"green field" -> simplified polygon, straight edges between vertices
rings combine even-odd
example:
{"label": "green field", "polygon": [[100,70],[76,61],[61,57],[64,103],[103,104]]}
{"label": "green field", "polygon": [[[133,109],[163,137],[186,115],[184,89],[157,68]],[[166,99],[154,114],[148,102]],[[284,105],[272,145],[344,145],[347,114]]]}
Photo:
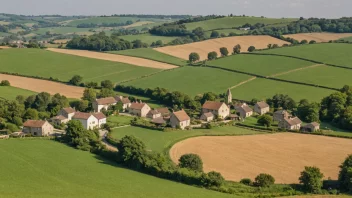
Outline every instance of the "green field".
{"label": "green field", "polygon": [[[222,33],[226,35],[227,37],[230,33],[243,34],[249,32],[247,31],[235,29],[224,29],[222,30],[215,30],[220,33],[218,34],[222,34]],[[205,32],[206,36],[209,38],[211,35],[212,31],[209,31]]]}
{"label": "green field", "polygon": [[239,135],[248,135],[257,134],[262,132],[253,131],[232,126],[220,127],[214,128],[210,130],[208,129],[201,129],[186,131],[177,131],[165,132],[154,130],[146,129],[138,127],[130,127],[120,128],[112,130],[112,137],[119,139],[127,135],[132,135],[138,138],[143,141],[147,145],[147,149],[160,152],[164,151],[173,144],[179,141],[190,137],[197,136],[214,135],[212,136],[222,135],[226,136]]}
{"label": "green field", "polygon": [[131,35],[120,36],[119,38],[129,41],[140,40],[145,43],[149,44],[149,45],[156,41],[160,40],[165,44],[169,43],[170,41],[174,40],[179,37],[172,37],[158,36],[152,35],[148,33],[145,34]]}
{"label": "green field", "polygon": [[352,58],[351,53],[352,49],[352,45],[348,44],[338,43],[326,43],[322,44],[306,45],[292,47],[280,48],[258,52],[259,53],[266,53],[293,56],[308,59],[321,62],[328,64],[332,64],[341,66],[352,67]]}
{"label": "green field", "polygon": [[290,73],[278,76],[276,78],[294,81],[307,83],[324,86],[334,88],[340,89],[341,88],[345,85],[352,85],[352,70],[333,67],[327,66],[318,66],[320,67],[315,67],[297,71]]}
{"label": "green field", "polygon": [[177,198],[199,197],[210,198],[234,197],[233,195],[225,194],[185,185],[161,179],[134,171],[121,167],[114,163],[104,160],[99,157],[89,153],[74,149],[63,144],[49,140],[30,140],[13,139],[9,140],[0,140],[1,149],[0,150],[1,156],[0,187],[1,197],[11,198],[20,197],[46,198],[55,197],[77,198],[78,197],[104,197],[145,198],[149,197],[160,198],[170,197]]}
{"label": "green field", "polygon": [[112,115],[107,118],[107,122],[113,124],[115,128],[116,127],[121,126],[130,125],[130,121],[134,119],[134,117],[130,116],[118,116]]}
{"label": "green field", "polygon": [[267,76],[284,72],[299,68],[300,68],[316,64],[314,63],[297,59],[275,56],[256,56],[252,55],[240,54],[241,55],[230,56],[225,58],[221,58],[214,61],[207,62],[207,65],[216,66],[223,68],[236,70],[239,71],[251,73],[259,75]]}
{"label": "green field", "polygon": [[352,42],[352,37],[348,37],[340,39],[341,40]]}
{"label": "green field", "polygon": [[298,19],[277,19],[271,18],[251,17],[227,17],[223,18],[215,19],[203,21],[198,22],[188,23],[185,24],[188,30],[192,30],[198,27],[202,27],[205,30],[211,30],[215,29],[228,28],[239,27],[247,23],[252,24],[260,23],[269,24],[285,23],[286,22],[296,21]]}
{"label": "green field", "polygon": [[33,33],[42,35],[46,34],[46,32],[54,33],[59,34],[65,34],[82,33],[86,33],[87,35],[92,34],[94,33],[88,31],[93,28],[84,28],[68,27],[53,27],[51,28],[40,28],[36,31],[33,31]]}
{"label": "green field", "polygon": [[331,90],[320,88],[290,83],[276,81],[274,80],[262,79],[258,78],[252,81],[251,81],[233,89],[232,88],[233,99],[240,99],[249,101],[253,99],[264,100],[270,98],[276,94],[286,94],[288,95],[298,102],[299,100],[304,99],[308,99],[309,101],[313,101],[320,102],[322,98],[327,96],[335,91]]}
{"label": "green field", "polygon": [[136,22],[137,20],[146,21],[157,21],[155,22],[166,21],[161,19],[146,18],[128,17],[92,17],[90,18],[80,19],[78,20],[74,20],[68,23],[67,22],[67,26],[76,26],[80,24],[87,23],[99,24],[106,23],[126,23],[127,21],[131,21]]}
{"label": "green field", "polygon": [[139,57],[153,60],[163,62],[169,63],[174,65],[183,66],[187,64],[187,61],[184,60],[167,54],[162,53],[152,49],[153,48],[141,48],[137,49],[126,50],[116,51],[110,51],[109,53],[125,55],[130,56]]}
{"label": "green field", "polygon": [[0,98],[3,98],[9,100],[14,100],[18,95],[29,96],[35,94],[35,92],[14,87],[8,86],[0,86]]}
{"label": "green field", "polygon": [[92,81],[97,82],[104,80],[110,80],[116,83],[127,80],[136,78],[160,71],[160,70],[151,68],[141,67],[131,65],[122,63],[106,61],[75,56],[57,53],[38,49],[9,49],[5,50],[0,50],[0,60],[3,62],[0,68],[0,72],[5,72],[16,73],[33,76],[38,76],[47,78],[52,77],[63,81],[67,81],[75,75],[80,75],[83,77],[83,81],[88,82]]}
{"label": "green field", "polygon": [[228,88],[248,79],[252,77],[250,76],[236,73],[232,72],[224,71],[217,69],[202,67],[192,67],[189,66],[185,67],[179,68],[172,70],[166,71],[144,78],[131,81],[123,84],[126,85],[130,85],[141,88],[153,88],[160,87],[165,88],[171,91],[179,91],[193,96],[207,92],[213,92],[218,94],[225,93]]}

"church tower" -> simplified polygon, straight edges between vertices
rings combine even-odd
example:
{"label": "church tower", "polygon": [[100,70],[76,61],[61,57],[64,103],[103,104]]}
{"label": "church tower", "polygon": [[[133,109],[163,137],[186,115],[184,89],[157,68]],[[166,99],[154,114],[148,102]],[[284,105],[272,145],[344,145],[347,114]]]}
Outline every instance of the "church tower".
{"label": "church tower", "polygon": [[226,95],[227,99],[226,97],[226,102],[227,104],[231,104],[232,102],[232,94],[230,89],[228,89]]}

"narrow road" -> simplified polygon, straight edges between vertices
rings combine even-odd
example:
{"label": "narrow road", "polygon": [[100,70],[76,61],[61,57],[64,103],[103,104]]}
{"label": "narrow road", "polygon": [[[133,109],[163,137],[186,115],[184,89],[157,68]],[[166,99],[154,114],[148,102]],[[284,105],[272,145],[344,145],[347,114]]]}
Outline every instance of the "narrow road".
{"label": "narrow road", "polygon": [[240,86],[251,81],[255,80],[257,77],[253,77],[245,81],[243,81],[236,85],[229,88],[231,90]]}
{"label": "narrow road", "polygon": [[313,65],[305,67],[299,68],[284,72],[271,75],[272,76],[267,76],[270,77],[274,77],[283,75],[298,71],[307,69],[321,66],[325,66],[322,64],[315,64],[317,65]]}

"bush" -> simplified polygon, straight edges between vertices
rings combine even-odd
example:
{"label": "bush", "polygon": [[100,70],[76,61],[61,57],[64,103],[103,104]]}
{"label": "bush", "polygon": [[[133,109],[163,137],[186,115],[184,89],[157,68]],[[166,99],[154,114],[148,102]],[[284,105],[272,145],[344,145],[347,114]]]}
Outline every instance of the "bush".
{"label": "bush", "polygon": [[274,177],[268,174],[262,173],[258,175],[255,179],[255,185],[259,187],[268,187],[274,184],[275,182],[275,181]]}
{"label": "bush", "polygon": [[217,172],[213,171],[206,174],[202,174],[201,178],[201,182],[203,186],[208,187],[214,186],[219,187],[223,184],[225,180],[221,174]]}
{"label": "bush", "polygon": [[222,56],[228,56],[229,52],[227,48],[226,47],[222,47],[221,49],[220,47],[220,52]]}
{"label": "bush", "polygon": [[244,178],[240,180],[240,184],[241,183],[245,185],[251,186],[253,183],[251,179],[247,178]]}
{"label": "bush", "polygon": [[2,80],[0,84],[0,86],[10,86],[10,82],[7,80]]}
{"label": "bush", "polygon": [[211,36],[209,37],[214,38],[218,38],[220,35],[218,31],[212,31]]}
{"label": "bush", "polygon": [[73,76],[69,82],[71,84],[76,86],[80,85],[81,81],[82,83],[83,78],[81,76],[77,75],[76,75],[74,76]]}
{"label": "bush", "polygon": [[250,46],[248,49],[249,52],[251,52],[255,51],[256,48],[254,46]]}
{"label": "bush", "polygon": [[217,52],[213,51],[214,52],[209,52],[208,55],[208,60],[215,60],[216,59],[218,55]]}
{"label": "bush", "polygon": [[200,60],[200,57],[198,53],[193,52],[193,54],[192,52],[189,56],[189,60],[191,64],[192,63],[196,62]]}
{"label": "bush", "polygon": [[185,168],[196,171],[202,172],[203,170],[203,163],[199,155],[193,154],[185,154],[184,156],[183,154],[179,160],[179,165],[181,168]]}
{"label": "bush", "polygon": [[324,176],[320,171],[320,169],[316,167],[305,167],[304,171],[301,172],[301,176],[299,177],[300,183],[302,183],[304,188],[306,192],[318,194],[321,193],[321,189],[323,185],[323,181],[322,180]]}
{"label": "bush", "polygon": [[265,115],[260,116],[258,119],[257,123],[267,127],[271,127],[271,125],[273,121],[272,117],[268,115],[264,114]]}
{"label": "bush", "polygon": [[129,167],[139,170],[140,170],[145,161],[146,153],[145,151],[146,147],[144,143],[138,139],[132,136],[124,136],[126,137],[122,138],[118,145],[119,156],[121,160],[122,158],[123,163]]}

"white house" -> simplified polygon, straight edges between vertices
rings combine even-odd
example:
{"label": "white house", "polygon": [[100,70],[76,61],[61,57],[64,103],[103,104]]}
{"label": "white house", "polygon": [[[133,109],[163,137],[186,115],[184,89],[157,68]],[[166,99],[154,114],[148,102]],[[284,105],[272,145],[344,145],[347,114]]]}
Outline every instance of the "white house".
{"label": "white house", "polygon": [[162,117],[162,115],[159,111],[155,110],[150,110],[147,115],[148,118],[154,119],[160,117]]}
{"label": "white house", "polygon": [[71,120],[74,115],[76,111],[74,108],[68,107],[69,108],[65,108],[61,109],[58,113],[58,116],[62,116],[68,119],[68,121]]}
{"label": "white house", "polygon": [[269,106],[266,102],[262,101],[261,102],[257,102],[254,107],[254,112],[259,113],[257,114],[261,115],[265,114],[270,111],[270,107]]}
{"label": "white house", "polygon": [[133,102],[129,108],[129,113],[133,115],[135,115],[141,117],[146,117],[149,112],[152,109],[145,103],[141,103],[135,102],[134,104]]}
{"label": "white house", "polygon": [[123,110],[124,110],[128,109],[131,105],[131,102],[128,97],[116,96],[114,97],[117,102],[121,102],[123,105]]}
{"label": "white house", "polygon": [[289,130],[300,130],[302,122],[298,117],[295,117],[291,118],[285,118],[279,122],[278,126],[279,128],[283,128]]}
{"label": "white house", "polygon": [[73,115],[73,120],[79,120],[82,124],[85,129],[91,130],[95,128],[99,128],[104,124],[106,123],[106,116],[102,113],[99,112],[94,114],[90,113],[76,112],[74,116]]}
{"label": "white house", "polygon": [[175,128],[180,127],[181,129],[185,129],[186,127],[190,126],[190,118],[184,110],[180,110],[182,111],[173,112],[170,117],[170,123],[171,127]]}
{"label": "white house", "polygon": [[202,109],[202,114],[211,112],[213,115],[223,119],[227,118],[230,114],[230,108],[223,102],[207,101],[203,104]]}
{"label": "white house", "polygon": [[202,120],[207,121],[205,122],[209,122],[213,120],[214,120],[214,114],[211,112],[205,112],[207,113],[203,113],[200,118]]}
{"label": "white house", "polygon": [[113,105],[116,105],[117,102],[114,97],[106,97],[108,98],[104,98],[96,99],[96,100],[92,102],[93,107],[95,112],[101,112],[102,110],[103,109],[108,110],[109,107]]}
{"label": "white house", "polygon": [[244,118],[249,117],[253,115],[253,110],[245,103],[235,106],[236,111],[239,112],[241,118]]}

